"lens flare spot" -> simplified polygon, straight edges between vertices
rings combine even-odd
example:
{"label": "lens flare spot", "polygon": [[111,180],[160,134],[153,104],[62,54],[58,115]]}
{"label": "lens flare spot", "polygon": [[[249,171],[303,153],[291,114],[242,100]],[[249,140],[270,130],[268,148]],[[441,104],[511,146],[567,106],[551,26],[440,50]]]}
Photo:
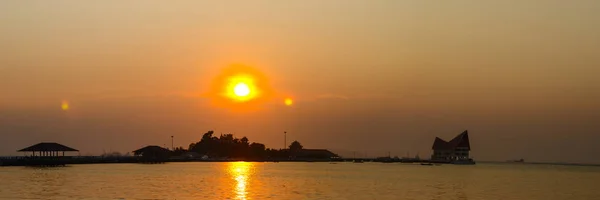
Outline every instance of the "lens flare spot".
{"label": "lens flare spot", "polygon": [[63,101],[61,104],[61,108],[64,112],[65,111],[69,110],[70,107],[68,102],[67,101]]}
{"label": "lens flare spot", "polygon": [[293,105],[294,102],[293,101],[291,98],[287,98],[284,100],[284,104],[287,106],[289,106]]}

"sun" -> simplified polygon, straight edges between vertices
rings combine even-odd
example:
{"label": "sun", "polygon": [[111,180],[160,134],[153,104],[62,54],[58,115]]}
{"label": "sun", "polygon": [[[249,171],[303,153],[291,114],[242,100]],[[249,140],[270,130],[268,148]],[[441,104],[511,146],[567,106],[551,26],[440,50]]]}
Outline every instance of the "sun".
{"label": "sun", "polygon": [[236,102],[247,102],[256,98],[259,97],[261,90],[257,85],[254,76],[247,74],[237,74],[231,76],[227,78],[226,83],[225,89],[224,96]]}
{"label": "sun", "polygon": [[219,70],[218,74],[213,78],[206,91],[202,96],[209,98],[212,105],[217,107],[229,109],[233,111],[256,111],[261,109],[275,98],[275,90],[271,84],[266,74],[256,68],[245,65],[238,64],[234,64]]}
{"label": "sun", "polygon": [[247,84],[242,82],[243,83],[237,83],[234,88],[233,91],[234,89],[233,93],[239,97],[245,97],[249,95],[251,93],[250,88]]}

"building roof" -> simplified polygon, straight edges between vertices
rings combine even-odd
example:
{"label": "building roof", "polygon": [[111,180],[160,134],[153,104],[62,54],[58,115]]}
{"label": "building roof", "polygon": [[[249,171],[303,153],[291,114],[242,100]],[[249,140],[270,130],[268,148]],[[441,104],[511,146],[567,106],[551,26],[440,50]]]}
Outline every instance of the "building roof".
{"label": "building roof", "polygon": [[21,152],[46,151],[56,151],[60,152],[73,151],[78,151],[78,150],[65,146],[61,144],[55,143],[39,143],[37,144],[20,150],[17,152]]}
{"label": "building roof", "polygon": [[163,148],[159,146],[154,145],[150,145],[134,151],[132,152],[137,155],[142,154],[144,153],[142,152],[168,152],[171,150],[164,148]]}
{"label": "building roof", "polygon": [[434,143],[432,147],[433,150],[450,150],[455,149],[458,147],[464,147],[468,149],[466,150],[470,150],[470,144],[467,130],[465,130],[465,131],[458,135],[454,138],[448,142],[438,137],[435,138]]}
{"label": "building roof", "polygon": [[434,141],[434,143],[432,149],[447,149],[448,147],[448,142],[438,137],[436,137]]}

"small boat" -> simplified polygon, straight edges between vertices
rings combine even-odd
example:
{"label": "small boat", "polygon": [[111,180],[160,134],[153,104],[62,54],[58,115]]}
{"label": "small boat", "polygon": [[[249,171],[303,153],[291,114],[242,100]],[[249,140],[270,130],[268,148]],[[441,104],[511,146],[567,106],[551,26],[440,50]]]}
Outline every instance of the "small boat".
{"label": "small boat", "polygon": [[524,159],[521,159],[517,160],[510,160],[506,162],[520,163],[524,163],[525,162]]}
{"label": "small boat", "polygon": [[361,160],[355,160],[352,162],[357,163],[363,163],[363,161]]}
{"label": "small boat", "polygon": [[431,163],[420,163],[420,165],[427,166],[433,166],[433,164]]}

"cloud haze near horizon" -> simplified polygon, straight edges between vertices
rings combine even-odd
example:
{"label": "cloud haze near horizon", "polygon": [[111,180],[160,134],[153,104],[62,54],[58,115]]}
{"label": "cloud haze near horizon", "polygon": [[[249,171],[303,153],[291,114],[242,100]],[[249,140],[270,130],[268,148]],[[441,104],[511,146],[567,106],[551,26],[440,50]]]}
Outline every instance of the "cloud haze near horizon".
{"label": "cloud haze near horizon", "polygon": [[[444,2],[403,1],[304,1],[292,2],[258,1],[233,3],[189,1],[168,2],[158,1],[131,2],[111,1],[58,1],[0,1],[0,155],[19,155],[16,150],[43,141],[55,141],[81,150],[83,155],[114,151],[126,152],[151,144],[170,146],[170,136],[175,135],[175,145],[184,147],[199,140],[207,130],[244,136],[273,148],[282,148],[284,131],[288,132],[288,141],[299,140],[306,148],[327,148],[349,156],[355,151],[373,156],[416,154],[428,158],[434,137],[450,139],[464,130],[469,130],[475,160],[502,160],[523,158],[527,160],[599,163],[600,120],[600,58],[596,55],[600,50],[599,1],[462,1]],[[241,63],[263,70],[276,91],[294,96],[295,106],[286,107],[276,103],[266,105],[259,111],[238,113],[214,107],[201,95],[221,69],[233,63]],[[61,101],[71,102],[68,112],[61,111]]]}

